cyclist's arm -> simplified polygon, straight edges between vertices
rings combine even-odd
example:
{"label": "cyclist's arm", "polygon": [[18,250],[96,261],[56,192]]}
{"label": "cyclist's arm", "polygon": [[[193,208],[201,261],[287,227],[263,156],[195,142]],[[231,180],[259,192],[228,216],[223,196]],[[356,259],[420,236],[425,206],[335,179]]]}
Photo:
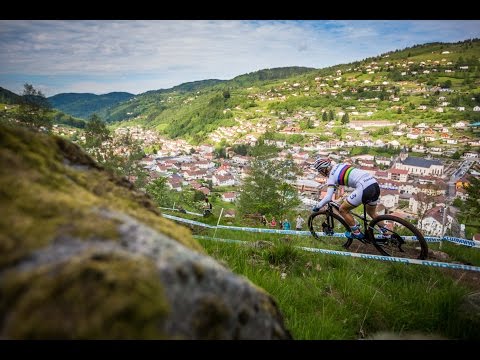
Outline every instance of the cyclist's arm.
{"label": "cyclist's arm", "polygon": [[331,201],[336,188],[335,185],[329,185],[328,188],[326,196],[318,203],[317,207],[320,208],[321,208],[330,201]]}

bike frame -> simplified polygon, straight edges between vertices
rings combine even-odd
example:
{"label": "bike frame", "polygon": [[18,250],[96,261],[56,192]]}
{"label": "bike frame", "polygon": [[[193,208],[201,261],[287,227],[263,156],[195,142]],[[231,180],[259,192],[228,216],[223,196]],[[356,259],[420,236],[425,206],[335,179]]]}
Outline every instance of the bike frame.
{"label": "bike frame", "polygon": [[[363,204],[363,216],[362,216],[351,211],[350,212],[351,215],[361,220],[361,223],[363,227],[363,231],[365,238],[361,239],[357,239],[360,241],[365,243],[366,241],[371,242],[374,240],[369,238],[369,232],[367,232],[368,225],[369,219],[368,221],[367,216],[365,204]],[[341,216],[339,212],[340,205],[338,202],[334,201],[329,201],[327,204],[327,210],[329,214],[328,221],[331,221],[332,218],[330,214],[332,214],[335,209],[339,215]],[[331,225],[333,224],[328,224]]]}

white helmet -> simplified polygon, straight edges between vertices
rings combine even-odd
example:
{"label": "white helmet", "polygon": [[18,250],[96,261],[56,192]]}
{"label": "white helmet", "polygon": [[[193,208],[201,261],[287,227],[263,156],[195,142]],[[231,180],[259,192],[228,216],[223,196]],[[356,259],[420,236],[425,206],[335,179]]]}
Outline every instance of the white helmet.
{"label": "white helmet", "polygon": [[314,168],[319,172],[331,166],[331,160],[328,158],[323,158],[319,157],[319,159],[318,157],[313,165]]}

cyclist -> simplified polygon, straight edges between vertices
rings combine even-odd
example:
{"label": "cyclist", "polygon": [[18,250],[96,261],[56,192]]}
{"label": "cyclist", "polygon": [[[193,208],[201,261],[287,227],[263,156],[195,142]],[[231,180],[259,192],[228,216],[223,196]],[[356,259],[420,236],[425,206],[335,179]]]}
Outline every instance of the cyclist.
{"label": "cyclist", "polygon": [[205,201],[204,208],[203,216],[206,217],[212,214],[212,205],[207,197],[205,197]]}
{"label": "cyclist", "polygon": [[[365,204],[367,214],[372,218],[377,217],[376,208],[380,192],[380,188],[375,178],[369,173],[363,170],[358,169],[346,163],[339,163],[334,166],[329,158],[318,157],[313,166],[319,173],[328,178],[327,183],[328,188],[326,196],[316,205],[311,209],[315,212],[318,211],[331,200],[335,191],[339,185],[347,186],[355,189],[343,202],[339,209],[340,214],[345,220],[352,230],[345,232],[345,236],[352,238],[361,239],[365,236],[360,230],[359,225],[355,219],[350,213],[351,210],[357,207],[361,204]],[[387,230],[384,226],[384,222],[380,224],[384,236]]]}

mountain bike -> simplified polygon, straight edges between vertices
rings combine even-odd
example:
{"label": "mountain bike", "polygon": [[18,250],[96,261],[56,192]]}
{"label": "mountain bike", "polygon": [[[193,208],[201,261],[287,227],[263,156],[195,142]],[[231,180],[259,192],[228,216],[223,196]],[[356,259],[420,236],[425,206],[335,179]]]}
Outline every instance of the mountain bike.
{"label": "mountain bike", "polygon": [[[348,237],[346,241],[342,246],[346,249],[352,249],[358,252],[371,253],[372,246],[381,254],[385,256],[419,259],[426,259],[428,254],[428,247],[423,235],[412,223],[399,217],[392,215],[380,215],[369,221],[367,217],[365,205],[363,207],[363,216],[357,214],[353,212],[350,213],[360,220],[363,227],[364,239],[359,239]],[[340,204],[335,201],[329,201],[320,211],[311,213],[308,219],[308,227],[314,238],[319,239],[321,234],[328,237],[346,237],[344,233],[347,231],[351,231],[350,227],[339,213]],[[387,230],[381,231],[379,223],[383,222]],[[353,240],[358,240],[360,243],[356,249],[353,245]]]}

